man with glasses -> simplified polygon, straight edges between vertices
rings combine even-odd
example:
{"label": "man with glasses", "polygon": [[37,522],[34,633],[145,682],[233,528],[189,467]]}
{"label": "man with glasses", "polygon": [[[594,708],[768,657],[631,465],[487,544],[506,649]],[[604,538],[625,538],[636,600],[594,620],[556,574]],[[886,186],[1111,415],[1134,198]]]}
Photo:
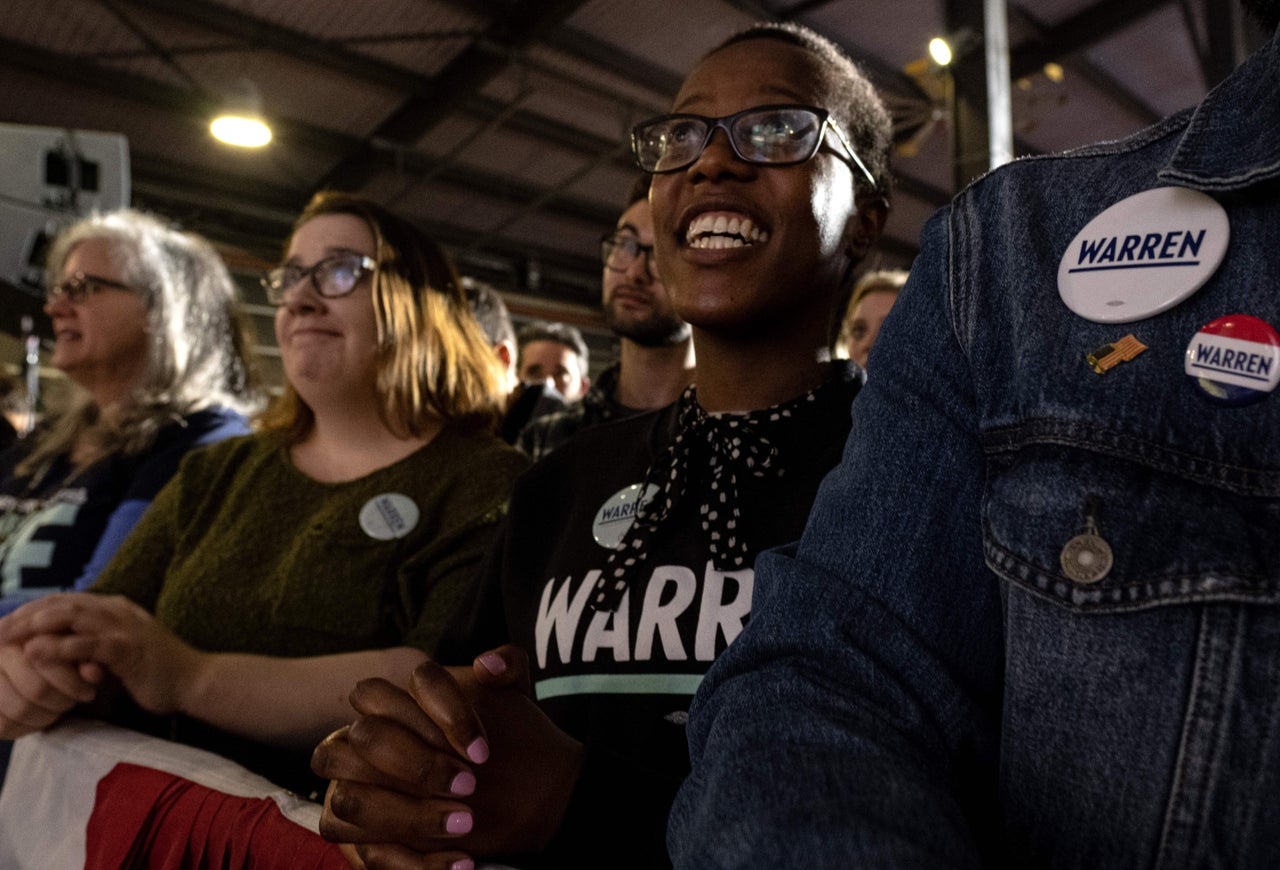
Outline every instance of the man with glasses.
{"label": "man with glasses", "polygon": [[516,445],[537,460],[569,440],[578,431],[609,420],[620,419],[671,404],[693,378],[694,356],[690,327],[675,313],[653,258],[653,219],[648,199],[649,177],[643,176],[633,185],[627,205],[614,230],[600,241],[603,266],[602,298],[605,321],[619,339],[619,360],[603,371],[581,400],[562,411],[536,419],[523,430]]}

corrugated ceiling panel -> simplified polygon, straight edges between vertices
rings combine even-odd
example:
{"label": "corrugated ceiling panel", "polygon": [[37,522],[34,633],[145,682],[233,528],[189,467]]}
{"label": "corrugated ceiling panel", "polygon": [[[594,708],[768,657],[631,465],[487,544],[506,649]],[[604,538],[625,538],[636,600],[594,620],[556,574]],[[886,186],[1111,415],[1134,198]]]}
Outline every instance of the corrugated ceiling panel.
{"label": "corrugated ceiling panel", "polygon": [[459,155],[455,165],[465,167],[472,167],[483,172],[513,178],[524,184],[554,188],[567,182],[575,175],[597,160],[598,155],[589,155],[550,145],[540,140],[502,129],[481,136]]}
{"label": "corrugated ceiling panel", "polygon": [[599,39],[619,46],[630,54],[641,57],[680,76],[684,75],[704,53],[729,36],[752,23],[756,19],[732,3],[715,0],[653,0],[644,4],[642,14],[633,0],[594,0],[577,11],[566,23],[587,32]]}
{"label": "corrugated ceiling panel", "polygon": [[[651,87],[634,76],[618,75],[605,71],[587,61],[579,59],[567,52],[544,46],[535,46],[526,54],[532,63],[556,70],[567,85],[572,84],[578,85],[583,93],[598,95],[602,93],[610,95],[615,101],[632,104],[652,112],[665,112],[674,94]],[[628,49],[624,43],[619,49]]]}
{"label": "corrugated ceiling panel", "polygon": [[876,57],[893,68],[900,69],[911,61],[926,56],[928,40],[944,32],[941,3],[936,0],[914,3],[910,15],[905,15],[902,0],[859,0],[857,4],[833,3],[819,7],[813,12],[804,16],[803,21],[827,34],[844,47],[855,60],[865,57]]}
{"label": "corrugated ceiling panel", "polygon": [[141,49],[144,45],[136,36],[129,32],[105,6],[83,0],[49,0],[35,5],[19,4],[6,4],[0,25],[0,30],[9,37],[65,54],[86,54],[107,51],[123,51]]}
{"label": "corrugated ceiling panel", "polygon": [[344,0],[219,0],[219,5],[285,27],[322,38],[339,40],[345,38],[393,33],[428,32],[443,30],[473,30],[483,27],[487,20],[482,4],[464,4],[456,2],[432,2],[428,0],[379,0],[375,3]]}
{"label": "corrugated ceiling panel", "polygon": [[447,30],[387,35],[380,35],[375,38],[354,39],[343,42],[346,47],[387,63],[395,65],[425,77],[435,76],[459,53],[469,45],[474,35],[474,31]]}
{"label": "corrugated ceiling panel", "polygon": [[1086,54],[1093,62],[1111,71],[1115,78],[1162,114],[1168,114],[1197,103],[1204,94],[1205,86],[1194,48],[1189,38],[1179,8],[1169,7],[1153,14],[1139,24],[1126,29],[1089,50]]}
{"label": "corrugated ceiling panel", "polygon": [[264,114],[300,120],[321,127],[363,136],[400,104],[401,96],[395,92],[317,66],[265,51],[240,51],[186,58],[183,63],[211,93],[232,94],[239,80],[244,76],[253,81],[261,94]]}
{"label": "corrugated ceiling panel", "polygon": [[556,246],[579,252],[584,256],[596,256],[599,248],[600,235],[609,228],[585,224],[555,215],[539,214],[525,214],[503,229],[503,236],[533,245],[547,245],[549,240],[554,239]]}
{"label": "corrugated ceiling panel", "polygon": [[[619,215],[624,209],[627,195],[636,179],[642,174],[638,168],[632,169],[620,168],[612,165],[598,167],[565,188],[566,194],[579,199],[591,199],[615,208]],[[601,234],[610,227],[604,226],[600,230]]]}
{"label": "corrugated ceiling panel", "polygon": [[1036,87],[1030,99],[1020,90],[1015,91],[1014,127],[1017,135],[1042,152],[1059,151],[1095,142],[1122,138],[1145,126],[1143,119],[1120,107],[1114,107],[1106,112],[1095,112],[1090,109],[1106,102],[1105,94],[1080,76],[1068,73],[1062,83],[1051,87]]}

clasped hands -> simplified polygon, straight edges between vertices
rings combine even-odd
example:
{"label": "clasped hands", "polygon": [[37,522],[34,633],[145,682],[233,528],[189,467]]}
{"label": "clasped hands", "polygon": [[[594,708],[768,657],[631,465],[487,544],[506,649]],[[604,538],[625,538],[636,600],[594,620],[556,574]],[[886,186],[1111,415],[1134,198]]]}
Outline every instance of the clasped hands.
{"label": "clasped hands", "polygon": [[359,715],[354,723],[333,733],[316,748],[311,766],[318,775],[330,779],[320,830],[327,839],[351,845],[366,867],[381,870],[469,867],[472,856],[511,856],[542,851],[560,825],[582,765],[582,745],[558,729],[530,698],[528,658],[520,648],[509,645],[479,656],[470,667],[447,668],[431,661],[416,668],[406,691],[380,679],[363,680],[351,693],[350,702]]}
{"label": "clasped hands", "polygon": [[0,620],[0,738],[11,739],[48,727],[76,705],[92,701],[106,672],[116,676],[141,707],[155,714],[181,711],[184,693],[196,678],[202,655],[159,624],[149,612],[124,597],[75,592],[49,595],[26,604]]}

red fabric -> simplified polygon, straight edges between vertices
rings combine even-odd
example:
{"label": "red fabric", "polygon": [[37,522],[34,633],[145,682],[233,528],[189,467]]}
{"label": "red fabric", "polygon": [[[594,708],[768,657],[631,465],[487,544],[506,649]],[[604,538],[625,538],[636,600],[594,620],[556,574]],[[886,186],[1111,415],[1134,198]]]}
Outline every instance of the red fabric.
{"label": "red fabric", "polygon": [[336,845],[326,842],[317,834],[285,817],[272,799],[235,797],[156,769],[121,762],[99,781],[94,809],[87,826],[86,870],[187,870],[251,868],[261,870],[345,870],[350,868]]}

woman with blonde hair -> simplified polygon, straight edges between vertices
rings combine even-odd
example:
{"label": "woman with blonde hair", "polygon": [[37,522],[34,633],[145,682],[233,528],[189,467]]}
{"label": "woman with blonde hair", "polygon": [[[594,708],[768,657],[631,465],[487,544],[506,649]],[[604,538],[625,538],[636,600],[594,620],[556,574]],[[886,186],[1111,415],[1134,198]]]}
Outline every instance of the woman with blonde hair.
{"label": "woman with blonde hair", "polygon": [[320,737],[354,717],[345,696],[356,679],[375,674],[400,684],[432,652],[443,626],[470,584],[503,514],[511,485],[528,460],[492,435],[504,401],[500,367],[471,315],[457,277],[441,250],[414,226],[362,197],[327,192],[314,198],[296,222],[283,263],[264,278],[289,388],[259,433],[192,455],[91,591],[99,594],[53,596],[20,609],[0,624],[0,711],[0,737],[41,729],[92,693],[99,667],[113,674],[142,709],[165,717],[165,734],[220,753],[304,795],[315,789],[306,758]]}
{"label": "woman with blonde hair", "polygon": [[869,355],[884,321],[897,299],[899,291],[905,285],[909,272],[901,269],[887,269],[867,272],[854,284],[834,346],[833,357],[851,359],[866,370]]}
{"label": "woman with blonde hair", "polygon": [[220,257],[208,242],[145,213],[123,210],[90,216],[65,229],[54,241],[48,257],[46,314],[51,318],[55,341],[51,364],[65,373],[76,390],[66,410],[0,458],[0,612],[8,612],[26,600],[51,591],[88,585],[114,552],[189,449],[249,431],[245,416],[259,405],[238,306],[240,294]]}

